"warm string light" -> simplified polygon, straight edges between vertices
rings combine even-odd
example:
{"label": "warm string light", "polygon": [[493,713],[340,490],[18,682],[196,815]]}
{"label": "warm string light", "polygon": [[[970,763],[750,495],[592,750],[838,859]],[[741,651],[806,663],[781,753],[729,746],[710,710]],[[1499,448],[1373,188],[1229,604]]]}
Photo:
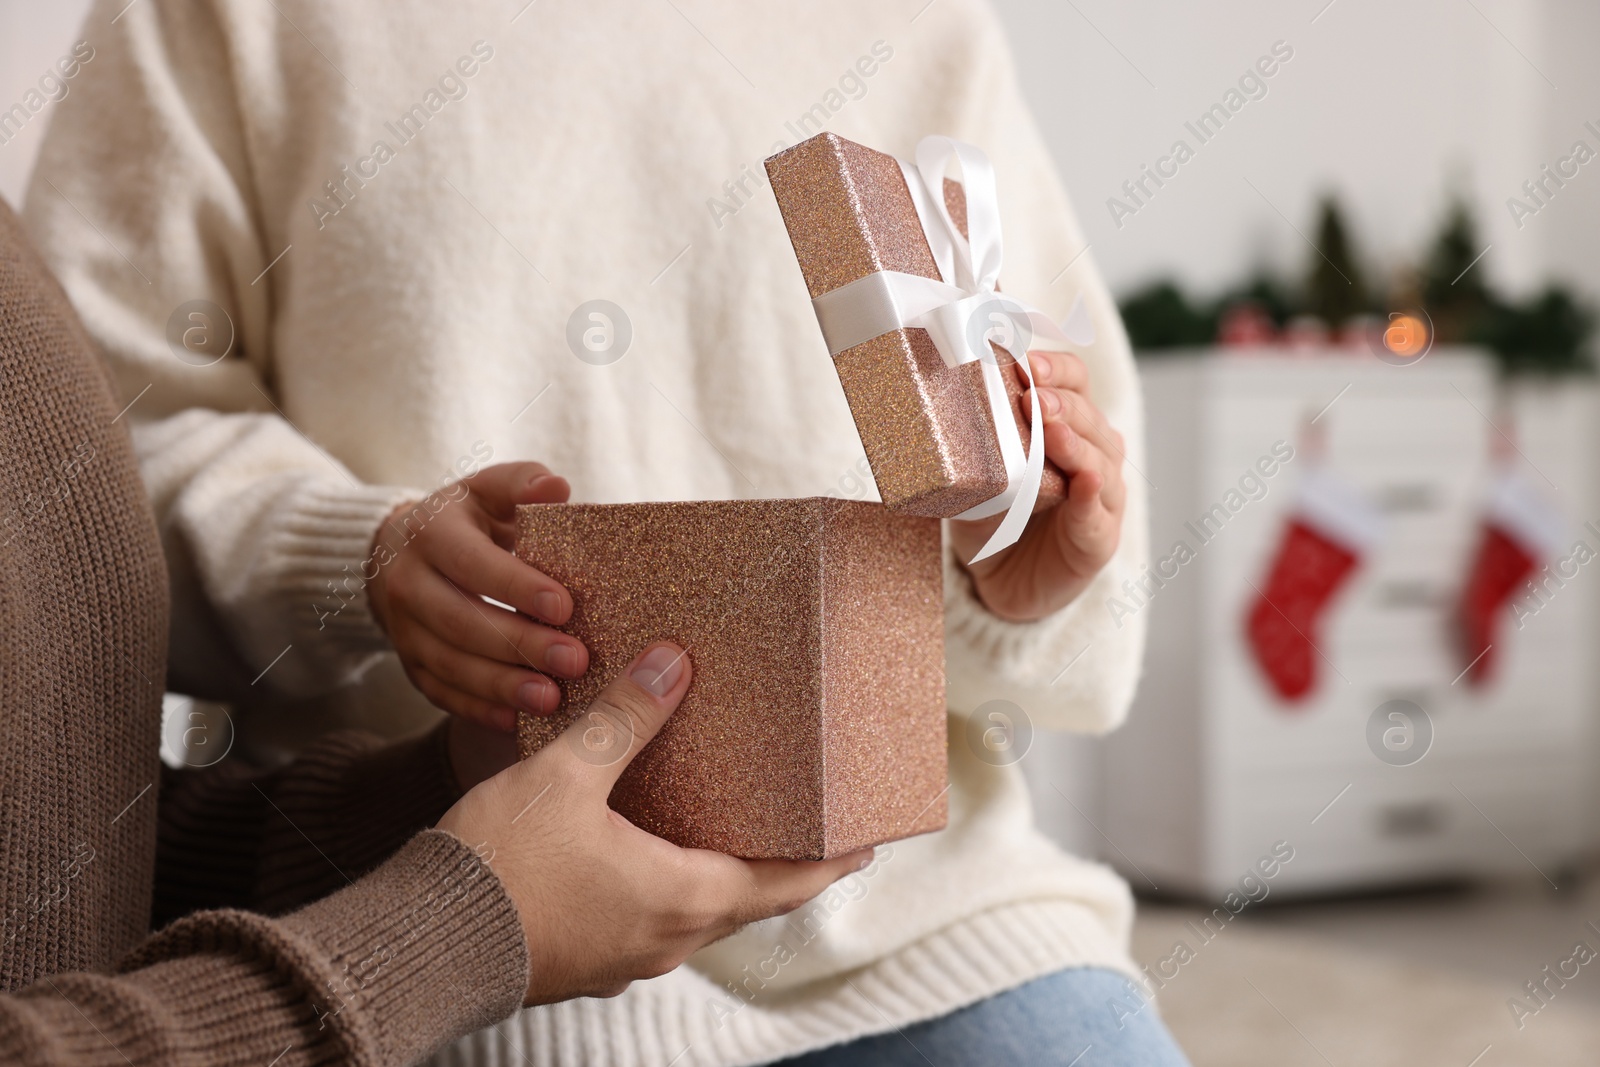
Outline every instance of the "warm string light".
{"label": "warm string light", "polygon": [[1419,356],[1427,351],[1429,340],[1429,326],[1424,320],[1408,313],[1393,313],[1382,339],[1385,348],[1394,355],[1406,358]]}

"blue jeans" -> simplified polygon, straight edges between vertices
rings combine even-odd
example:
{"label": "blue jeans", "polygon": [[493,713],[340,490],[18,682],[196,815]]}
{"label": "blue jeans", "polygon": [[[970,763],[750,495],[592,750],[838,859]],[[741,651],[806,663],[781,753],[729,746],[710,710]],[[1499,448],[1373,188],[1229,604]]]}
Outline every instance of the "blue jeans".
{"label": "blue jeans", "polygon": [[1134,1011],[1143,1001],[1137,987],[1120,974],[1101,968],[1077,968],[1057,972],[946,1015],[885,1034],[871,1036],[783,1061],[781,1067],[1016,1067],[1188,1067],[1188,1061],[1150,1005]]}

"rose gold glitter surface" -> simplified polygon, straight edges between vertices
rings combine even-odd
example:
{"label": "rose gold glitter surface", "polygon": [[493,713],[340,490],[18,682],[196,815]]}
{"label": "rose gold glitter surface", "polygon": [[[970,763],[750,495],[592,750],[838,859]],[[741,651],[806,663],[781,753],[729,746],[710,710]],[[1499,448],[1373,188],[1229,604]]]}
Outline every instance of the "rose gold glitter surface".
{"label": "rose gold glitter surface", "polygon": [[524,757],[551,742],[650,641],[672,639],[690,650],[694,680],[678,710],[625,771],[610,797],[613,808],[641,827],[676,843],[748,857],[819,858],[943,827],[946,768],[940,544],[937,521],[894,514],[879,504],[813,499],[606,505],[532,505],[519,508],[518,556],[567,586],[576,605],[566,629],[588,645],[592,663],[584,678],[564,684],[564,707],[553,717],[520,716],[518,745]]}
{"label": "rose gold glitter surface", "polygon": [[902,513],[938,517],[958,514],[998,494],[1006,485],[1004,466],[996,446],[993,417],[986,400],[977,405],[972,398],[982,395],[981,366],[975,362],[949,369],[924,329],[895,330],[839,353],[834,364],[849,403],[883,502]]}
{"label": "rose gold glitter surface", "polygon": [[937,521],[884,522],[881,508],[839,501],[825,501],[822,592],[823,693],[827,713],[823,719],[825,821],[829,854],[840,854],[885,840],[940,829],[946,824],[946,734],[929,719],[908,730],[905,710],[907,698],[944,708],[943,594]]}
{"label": "rose gold glitter surface", "polygon": [[[923,330],[898,330],[839,353],[834,360],[883,501],[892,508],[919,516],[955,515],[1003,491],[1007,481],[981,379],[977,365],[948,368]],[[812,298],[881,269],[937,278],[938,273],[898,163],[891,157],[825,132],[766,160],[766,169]]]}
{"label": "rose gold glitter surface", "polygon": [[[883,501],[906,514],[949,517],[1003,492],[1007,481],[978,364],[947,367],[923,329],[897,330],[839,353],[834,361]],[[937,278],[938,273],[898,162],[890,156],[825,132],[769,158],[765,165],[803,275],[813,298],[881,269]],[[965,194],[957,182],[945,181],[945,199],[954,219],[965,233]],[[1065,482],[1048,462],[1041,502],[1055,503]]]}

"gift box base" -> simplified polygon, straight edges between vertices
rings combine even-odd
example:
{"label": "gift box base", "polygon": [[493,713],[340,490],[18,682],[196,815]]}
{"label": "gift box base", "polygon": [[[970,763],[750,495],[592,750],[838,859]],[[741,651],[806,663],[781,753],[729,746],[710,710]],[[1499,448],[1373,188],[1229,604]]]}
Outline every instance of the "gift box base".
{"label": "gift box base", "polygon": [[585,677],[564,684],[564,706],[555,716],[519,718],[519,747],[524,757],[555,740],[616,674],[651,641],[672,640],[689,650],[694,679],[679,708],[622,775],[611,796],[611,807],[641,827],[676,844],[751,858],[820,859],[945,826],[946,755],[942,567],[938,521],[893,513],[876,503],[812,499],[605,505],[531,505],[518,508],[518,556],[569,588],[576,608],[565,630],[585,641],[592,659]]}

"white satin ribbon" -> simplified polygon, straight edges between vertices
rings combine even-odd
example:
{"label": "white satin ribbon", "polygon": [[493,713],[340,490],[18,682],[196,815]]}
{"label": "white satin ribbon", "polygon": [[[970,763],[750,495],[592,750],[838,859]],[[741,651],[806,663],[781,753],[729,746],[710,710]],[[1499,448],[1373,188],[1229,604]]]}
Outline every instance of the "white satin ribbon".
{"label": "white satin ribbon", "polygon": [[[1032,350],[1064,351],[1093,342],[1094,332],[1080,295],[1062,326],[1037,309],[995,292],[1004,255],[993,167],[980,149],[944,136],[928,136],[917,145],[916,164],[900,164],[942,280],[890,271],[875,272],[814,299],[813,306],[831,355],[901,327],[925,329],[948,366],[979,361],[1009,483],[1002,493],[954,517],[973,520],[1005,512],[1005,518],[970,562],[975,563],[1017,542],[1034,508],[1043,473],[1042,416],[1026,352]],[[992,339],[1016,358],[1029,384],[1031,450],[1024,447],[1001,371],[988,344]],[[961,165],[969,237],[964,237],[946,208],[943,192],[944,175],[953,156]]]}

